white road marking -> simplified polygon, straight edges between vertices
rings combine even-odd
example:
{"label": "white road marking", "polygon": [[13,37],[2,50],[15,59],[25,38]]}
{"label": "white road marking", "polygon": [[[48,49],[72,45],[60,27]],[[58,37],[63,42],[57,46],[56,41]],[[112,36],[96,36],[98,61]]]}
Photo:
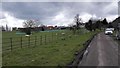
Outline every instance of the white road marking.
{"label": "white road marking", "polygon": [[90,48],[90,44],[88,47]]}
{"label": "white road marking", "polygon": [[84,53],[84,55],[87,55],[88,54],[88,50],[87,49]]}

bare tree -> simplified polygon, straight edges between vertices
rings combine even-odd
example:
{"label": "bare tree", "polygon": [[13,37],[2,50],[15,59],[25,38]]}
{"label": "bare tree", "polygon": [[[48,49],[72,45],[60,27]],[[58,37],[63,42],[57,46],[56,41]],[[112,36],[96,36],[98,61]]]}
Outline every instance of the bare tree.
{"label": "bare tree", "polygon": [[34,21],[32,20],[28,20],[24,22],[23,21],[23,26],[27,29],[25,31],[27,35],[30,35],[31,33],[31,28],[36,26]]}
{"label": "bare tree", "polygon": [[32,20],[26,20],[28,21],[24,21],[23,25],[26,29],[27,28],[35,27],[35,22]]}
{"label": "bare tree", "polygon": [[76,28],[78,29],[81,23],[81,18],[79,18],[79,14],[76,14],[75,18],[74,19],[74,20],[76,24]]}
{"label": "bare tree", "polygon": [[79,14],[75,14],[77,15],[74,17],[74,23],[77,25],[73,25],[71,29],[72,29],[74,34],[77,34],[75,33],[79,34],[80,33],[79,28],[80,30],[80,26],[82,22],[81,17],[80,19]]}
{"label": "bare tree", "polygon": [[1,27],[3,32],[4,30],[5,32],[5,27],[4,26]]}

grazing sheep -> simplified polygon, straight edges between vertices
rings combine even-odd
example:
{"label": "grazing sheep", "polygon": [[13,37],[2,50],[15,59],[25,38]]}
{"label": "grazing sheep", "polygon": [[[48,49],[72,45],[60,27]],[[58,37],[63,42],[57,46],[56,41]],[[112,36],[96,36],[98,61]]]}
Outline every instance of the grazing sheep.
{"label": "grazing sheep", "polygon": [[58,35],[57,32],[56,35]]}
{"label": "grazing sheep", "polygon": [[62,35],[65,35],[65,33],[62,33]]}
{"label": "grazing sheep", "polygon": [[24,36],[29,37],[31,35],[26,35]]}
{"label": "grazing sheep", "polygon": [[64,38],[65,33],[61,33],[62,35],[61,40],[65,40],[65,36]]}

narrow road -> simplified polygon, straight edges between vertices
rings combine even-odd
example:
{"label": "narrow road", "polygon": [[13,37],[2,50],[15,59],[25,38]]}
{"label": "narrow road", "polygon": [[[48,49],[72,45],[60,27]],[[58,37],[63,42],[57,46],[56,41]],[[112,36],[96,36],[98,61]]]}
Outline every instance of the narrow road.
{"label": "narrow road", "polygon": [[96,36],[95,37],[90,44],[87,49],[82,60],[79,64],[79,66],[118,66],[118,44],[115,42],[114,41],[110,36],[103,34],[105,33],[101,33]]}

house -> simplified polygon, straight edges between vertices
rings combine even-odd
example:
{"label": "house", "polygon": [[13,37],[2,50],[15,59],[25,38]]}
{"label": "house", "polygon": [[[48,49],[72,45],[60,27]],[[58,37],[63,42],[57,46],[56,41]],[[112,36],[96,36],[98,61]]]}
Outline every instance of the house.
{"label": "house", "polygon": [[52,26],[47,26],[47,29],[50,30],[54,29],[54,27]]}

